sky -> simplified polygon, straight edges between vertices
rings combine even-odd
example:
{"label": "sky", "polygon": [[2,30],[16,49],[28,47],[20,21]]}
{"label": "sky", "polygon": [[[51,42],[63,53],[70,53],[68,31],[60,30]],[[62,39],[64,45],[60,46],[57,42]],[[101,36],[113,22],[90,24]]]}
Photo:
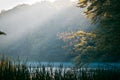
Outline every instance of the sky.
{"label": "sky", "polygon": [[[38,2],[44,1],[48,1],[52,3],[56,1],[57,0],[0,0],[0,11],[3,10],[7,10],[12,8],[19,4],[30,4],[30,5],[35,3]],[[75,2],[78,0],[71,0],[69,1]],[[63,1],[64,1],[65,0],[63,0]]]}

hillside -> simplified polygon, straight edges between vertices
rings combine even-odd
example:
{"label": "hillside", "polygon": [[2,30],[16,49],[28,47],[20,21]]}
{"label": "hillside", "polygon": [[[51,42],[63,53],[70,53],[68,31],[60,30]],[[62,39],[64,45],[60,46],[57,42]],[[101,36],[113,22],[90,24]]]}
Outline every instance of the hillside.
{"label": "hillside", "polygon": [[55,3],[45,2],[33,4],[34,5],[21,4],[7,11],[3,11],[0,15],[0,28],[1,30],[6,32],[8,34],[5,36],[1,36],[0,39],[0,53],[4,53],[9,56],[14,58],[18,58],[16,57],[19,56],[24,59],[27,56],[29,60],[52,61],[69,61],[73,58],[72,57],[65,54],[69,52],[69,51],[61,47],[64,46],[64,42],[58,39],[57,37],[57,33],[67,31],[72,31],[83,30],[87,31],[92,29],[89,21],[83,17],[82,13],[81,15],[82,9],[77,8],[75,3],[70,2],[66,0],[66,2],[62,1],[56,1]]}

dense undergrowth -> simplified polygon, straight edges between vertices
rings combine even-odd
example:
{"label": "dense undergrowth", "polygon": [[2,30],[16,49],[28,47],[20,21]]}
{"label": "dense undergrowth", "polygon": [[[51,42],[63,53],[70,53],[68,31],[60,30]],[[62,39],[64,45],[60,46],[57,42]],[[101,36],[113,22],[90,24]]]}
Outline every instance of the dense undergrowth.
{"label": "dense undergrowth", "polygon": [[104,68],[93,69],[85,68],[79,68],[73,67],[69,68],[64,67],[61,65],[57,67],[55,67],[52,65],[40,65],[35,67],[31,66],[27,66],[24,64],[16,64],[11,61],[10,61],[6,59],[1,59],[0,62],[0,80],[120,80],[120,69],[118,68],[109,68],[109,67],[104,69]]}

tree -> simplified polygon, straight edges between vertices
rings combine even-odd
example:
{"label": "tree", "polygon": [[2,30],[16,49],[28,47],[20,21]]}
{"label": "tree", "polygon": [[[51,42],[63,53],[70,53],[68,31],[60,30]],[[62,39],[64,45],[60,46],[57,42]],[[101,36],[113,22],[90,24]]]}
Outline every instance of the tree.
{"label": "tree", "polygon": [[96,40],[95,45],[95,47],[94,52],[96,56],[90,56],[94,58],[95,58],[95,60],[99,59],[101,61],[114,61],[112,62],[120,61],[120,41],[119,43],[120,39],[119,37],[120,35],[120,25],[119,27],[120,23],[119,24],[120,20],[120,12],[119,7],[120,7],[119,3],[120,1],[116,0],[79,0],[79,7],[86,7],[86,11],[84,12],[87,17],[91,19],[91,20],[94,24],[97,23],[98,23],[98,27],[97,28],[94,32],[96,35],[95,42]]}
{"label": "tree", "polygon": [[[69,42],[74,42],[75,40],[79,41],[72,44],[77,45],[77,47],[75,46],[73,47],[75,51],[79,51],[76,53],[78,53],[75,58],[75,62],[79,64],[81,62],[101,61],[108,62],[108,61],[113,62],[120,61],[120,36],[120,22],[120,9],[119,11],[120,4],[119,6],[120,1],[118,0],[79,0],[78,5],[78,7],[86,9],[84,13],[84,15],[88,18],[89,18],[92,23],[93,24],[97,24],[97,28],[93,31],[91,33],[85,32],[83,30],[82,34],[78,34],[80,31],[70,34],[72,35],[67,36],[67,39],[69,39],[73,40]],[[96,36],[92,37],[93,35],[97,35]],[[71,38],[68,37],[72,36],[71,37]],[[87,35],[90,34],[92,35]],[[80,38],[75,38],[78,37]],[[83,45],[80,44],[82,43]],[[75,35],[76,34],[78,35]],[[80,37],[81,36],[83,37]]]}

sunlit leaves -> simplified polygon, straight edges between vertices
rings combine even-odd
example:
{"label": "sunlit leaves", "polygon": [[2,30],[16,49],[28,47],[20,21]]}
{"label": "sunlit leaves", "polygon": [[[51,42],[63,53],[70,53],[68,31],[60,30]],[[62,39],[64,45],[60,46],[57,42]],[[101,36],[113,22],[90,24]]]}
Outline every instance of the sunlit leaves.
{"label": "sunlit leaves", "polygon": [[[85,16],[90,19],[92,23],[98,23],[98,26],[94,32],[96,33],[95,44],[95,48],[94,52],[98,51],[97,52],[96,55],[97,55],[96,57],[92,56],[94,58],[98,58],[98,55],[100,59],[101,57],[101,60],[106,61],[120,61],[118,58],[120,58],[120,41],[119,43],[120,39],[119,37],[120,35],[120,22],[119,24],[120,20],[120,9],[119,11],[120,4],[119,6],[120,1],[118,0],[79,0],[79,4],[78,2],[79,7],[87,9],[84,12]],[[91,49],[93,50],[92,47]],[[80,57],[79,58],[80,60]]]}
{"label": "sunlit leaves", "polygon": [[79,1],[78,5],[79,3],[78,7],[82,7],[83,8],[87,6],[87,1],[89,0],[79,0]]}
{"label": "sunlit leaves", "polygon": [[93,23],[98,22],[96,21],[100,21],[104,18],[109,17],[111,16],[112,18],[112,14],[111,9],[115,7],[111,4],[114,4],[115,2],[115,0],[79,0],[78,6],[79,5],[78,7],[85,8],[86,8],[86,11],[84,13],[87,17],[91,19]]}
{"label": "sunlit leaves", "polygon": [[[74,51],[75,52],[73,53],[78,52],[78,54],[75,59],[76,63],[80,63],[82,61],[120,61],[120,36],[120,9],[119,11],[120,4],[119,6],[120,1],[116,0],[79,0],[78,7],[83,8],[85,8],[84,15],[91,20],[92,23],[97,23],[97,27],[94,31],[93,30],[94,34],[91,32],[92,33],[81,31],[79,31],[66,34],[68,33],[66,33],[62,34],[62,36],[60,39],[63,39],[65,41],[69,41],[67,42],[72,43],[71,45]],[[64,38],[63,36],[64,35]]]}
{"label": "sunlit leaves", "polygon": [[70,32],[72,33],[68,32],[69,33],[65,32],[61,33],[58,34],[60,40],[61,39],[65,41],[66,41],[66,42],[70,48],[70,46],[73,46],[73,49],[76,51],[80,51],[81,52],[85,50],[85,49],[89,49],[93,47],[91,46],[95,46],[93,45],[94,43],[94,39],[96,36],[97,35],[89,32],[80,31],[76,31],[78,32]]}

